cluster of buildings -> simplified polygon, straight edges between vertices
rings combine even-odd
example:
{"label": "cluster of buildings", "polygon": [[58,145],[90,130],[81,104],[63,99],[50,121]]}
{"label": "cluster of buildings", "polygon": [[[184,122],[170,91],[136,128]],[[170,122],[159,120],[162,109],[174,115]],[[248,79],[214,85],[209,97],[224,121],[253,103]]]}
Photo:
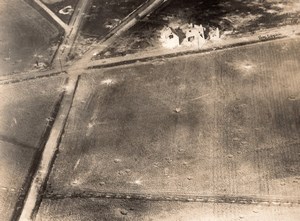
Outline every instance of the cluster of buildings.
{"label": "cluster of buildings", "polygon": [[206,28],[205,28],[201,25],[190,24],[186,27],[183,27],[174,29],[174,28],[167,26],[164,27],[161,31],[161,35],[160,40],[162,44],[163,47],[167,48],[172,49],[176,48],[180,46],[184,46],[191,47],[199,49],[205,44],[207,40],[216,40],[220,39],[220,33],[219,28],[209,28],[208,33],[209,34],[204,34],[208,32],[206,32]]}

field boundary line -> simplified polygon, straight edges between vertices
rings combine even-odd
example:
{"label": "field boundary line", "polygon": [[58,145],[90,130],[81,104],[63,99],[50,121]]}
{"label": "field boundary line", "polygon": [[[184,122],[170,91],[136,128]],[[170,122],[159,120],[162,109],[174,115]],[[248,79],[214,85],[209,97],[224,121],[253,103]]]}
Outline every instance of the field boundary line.
{"label": "field boundary line", "polygon": [[7,76],[4,78],[0,79],[0,85],[4,85],[9,84],[18,83],[30,80],[32,80],[49,77],[57,76],[62,75],[62,76],[67,74],[66,73],[65,70],[57,72],[55,69],[55,71],[49,70],[51,71],[39,72],[28,72],[20,74],[11,75]]}
{"label": "field boundary line", "polygon": [[169,201],[192,202],[215,203],[245,204],[271,205],[279,205],[283,206],[300,205],[300,197],[295,197],[269,196],[245,196],[223,195],[207,195],[187,194],[165,193],[159,193],[155,194],[149,193],[150,194],[144,193],[145,194],[135,193],[109,192],[99,192],[95,191],[81,190],[83,191],[78,191],[62,193],[45,193],[43,199],[59,200],[66,199],[74,199],[78,198],[83,199],[93,198],[126,199],[142,200],[163,201]]}

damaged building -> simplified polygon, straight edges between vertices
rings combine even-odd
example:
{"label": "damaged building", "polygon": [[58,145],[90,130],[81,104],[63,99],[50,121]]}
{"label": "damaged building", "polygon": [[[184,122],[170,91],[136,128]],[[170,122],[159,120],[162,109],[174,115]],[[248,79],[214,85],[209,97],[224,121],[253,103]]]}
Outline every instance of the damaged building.
{"label": "damaged building", "polygon": [[166,26],[161,30],[161,34],[160,41],[162,42],[162,46],[165,48],[172,49],[176,48],[180,46],[190,47],[199,49],[203,47],[207,40],[216,40],[220,39],[220,33],[219,28],[209,28],[209,32],[207,38],[205,35],[206,28],[205,28],[200,24],[201,25],[192,24],[188,24],[190,25],[186,25],[186,27],[182,26],[175,29],[171,27]]}
{"label": "damaged building", "polygon": [[202,25],[196,25],[192,24],[188,26],[188,28],[185,32],[186,37],[182,43],[182,45],[187,46],[189,46],[195,48],[201,48],[205,43],[206,42],[204,34],[204,30],[205,30]]}
{"label": "damaged building", "polygon": [[163,27],[165,28],[161,30],[161,36],[160,40],[162,43],[163,47],[171,49],[173,49],[181,45],[181,44],[185,37],[184,33],[180,30],[178,29],[174,29],[170,27]]}

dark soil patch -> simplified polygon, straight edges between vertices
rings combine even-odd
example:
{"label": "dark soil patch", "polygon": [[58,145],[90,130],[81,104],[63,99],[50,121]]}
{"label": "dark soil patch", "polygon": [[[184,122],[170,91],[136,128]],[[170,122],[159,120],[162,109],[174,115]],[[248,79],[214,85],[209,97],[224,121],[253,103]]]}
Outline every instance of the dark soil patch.
{"label": "dark soil patch", "polygon": [[95,37],[99,39],[106,35],[108,31],[120,23],[123,18],[124,18],[133,11],[146,0],[112,0],[108,1],[104,0],[93,0],[92,5],[84,22],[82,30],[82,35],[91,37]]}
{"label": "dark soil patch", "polygon": [[63,9],[65,7],[70,5],[74,10],[78,2],[78,0],[63,0],[63,1],[52,4],[44,4],[50,9],[60,18],[66,23],[68,24],[69,23],[72,16],[72,13],[66,15],[62,14],[59,13],[59,10]]}

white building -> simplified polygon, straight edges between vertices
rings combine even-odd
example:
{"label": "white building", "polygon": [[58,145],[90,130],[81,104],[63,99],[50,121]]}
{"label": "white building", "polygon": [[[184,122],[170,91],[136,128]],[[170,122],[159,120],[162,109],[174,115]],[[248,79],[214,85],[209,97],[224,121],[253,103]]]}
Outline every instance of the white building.
{"label": "white building", "polygon": [[219,28],[214,28],[216,29],[211,29],[209,33],[209,36],[210,40],[220,40],[220,33]]}
{"label": "white building", "polygon": [[178,47],[180,44],[180,40],[178,35],[169,27],[165,27],[165,28],[161,30],[161,36],[160,40],[162,43],[163,47],[170,49],[172,49]]}
{"label": "white building", "polygon": [[196,25],[190,24],[192,25],[189,25],[185,32],[186,37],[183,42],[182,44],[185,46],[193,47],[198,49],[202,47],[205,43],[206,42],[204,34],[204,29],[202,25]]}

